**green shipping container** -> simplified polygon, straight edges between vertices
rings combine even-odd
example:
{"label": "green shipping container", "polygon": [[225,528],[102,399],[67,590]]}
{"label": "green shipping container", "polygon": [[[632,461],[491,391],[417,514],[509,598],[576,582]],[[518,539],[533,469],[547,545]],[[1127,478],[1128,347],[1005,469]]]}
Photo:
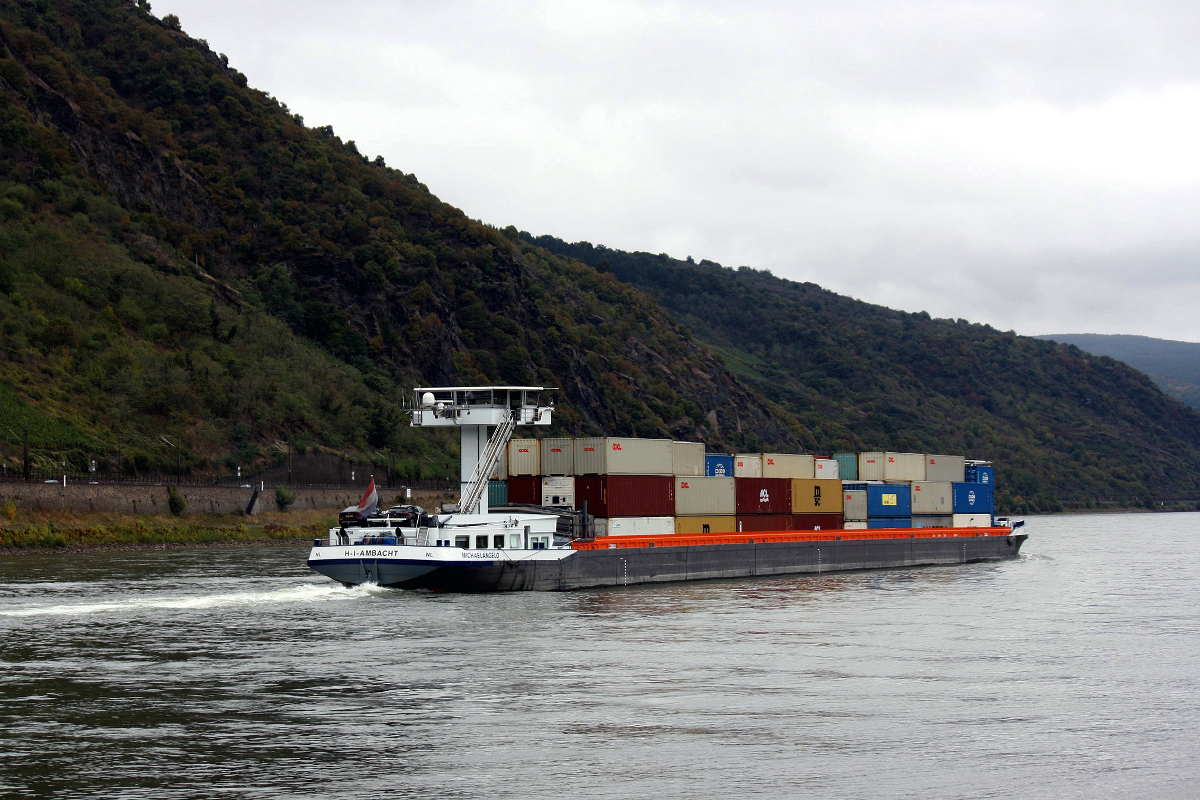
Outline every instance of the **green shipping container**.
{"label": "green shipping container", "polygon": [[838,462],[839,466],[839,478],[842,480],[858,480],[858,458],[856,453],[844,453],[834,453],[832,458]]}
{"label": "green shipping container", "polygon": [[494,507],[507,505],[508,501],[508,486],[506,481],[498,480],[490,480],[488,488],[488,503],[489,507]]}

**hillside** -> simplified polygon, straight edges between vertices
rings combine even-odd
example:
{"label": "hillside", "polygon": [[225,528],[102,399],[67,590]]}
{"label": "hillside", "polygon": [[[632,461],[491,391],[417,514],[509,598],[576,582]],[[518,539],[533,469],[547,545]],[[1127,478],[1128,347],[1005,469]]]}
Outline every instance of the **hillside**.
{"label": "hillside", "polygon": [[1145,336],[1093,334],[1051,334],[1037,337],[1043,339],[1070,344],[1095,355],[1104,355],[1124,362],[1150,376],[1162,390],[1194,409],[1200,410],[1200,343],[1159,339]]}

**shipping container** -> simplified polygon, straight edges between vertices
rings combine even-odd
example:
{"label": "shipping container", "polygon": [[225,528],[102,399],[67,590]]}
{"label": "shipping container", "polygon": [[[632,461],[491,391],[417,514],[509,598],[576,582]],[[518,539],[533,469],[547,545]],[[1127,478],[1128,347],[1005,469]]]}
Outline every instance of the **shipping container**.
{"label": "shipping container", "polygon": [[666,439],[650,439],[619,437],[576,438],[574,445],[575,475],[672,475],[671,441]]}
{"label": "shipping container", "polygon": [[810,455],[797,454],[763,453],[762,458],[762,478],[785,478],[790,479],[815,477],[814,457]]}
{"label": "shipping container", "polygon": [[925,470],[925,455],[921,453],[875,452],[859,453],[858,478],[864,480],[913,481],[922,481],[926,479]]}
{"label": "shipping container", "polygon": [[736,531],[736,517],[729,515],[721,516],[677,516],[675,522],[675,530],[676,534],[727,533],[732,533]]}
{"label": "shipping container", "polygon": [[736,498],[735,477],[676,477],[674,481],[675,487],[675,516],[713,516],[734,515],[737,509]]}
{"label": "shipping container", "polygon": [[502,449],[496,466],[493,471],[491,478],[493,480],[504,481],[508,478],[507,465],[507,446]]}
{"label": "shipping container", "polygon": [[511,504],[522,504],[539,505],[541,500],[541,478],[537,476],[521,476],[511,475],[507,480],[507,502]]}
{"label": "shipping container", "polygon": [[542,477],[541,482],[541,505],[545,506],[556,507],[574,508],[575,502],[575,478],[571,476],[557,476],[553,477]]}
{"label": "shipping container", "polygon": [[816,458],[814,461],[814,477],[817,479],[841,479],[840,466],[839,462],[833,459],[828,459]]}
{"label": "shipping container", "polygon": [[592,522],[593,536],[655,536],[675,533],[674,517],[657,517],[625,517],[597,518]]}
{"label": "shipping container", "polygon": [[992,515],[988,514],[977,514],[956,514],[952,515],[952,527],[960,528],[967,527],[991,527],[993,523]]}
{"label": "shipping container", "polygon": [[914,514],[912,518],[912,527],[917,528],[948,528],[953,527],[952,516],[948,514],[928,515],[922,515]]}
{"label": "shipping container", "polygon": [[674,516],[674,478],[670,476],[581,475],[575,477],[575,509],[586,510],[589,515],[599,517],[644,517]]}
{"label": "shipping container", "polygon": [[900,517],[896,518],[883,518],[869,519],[866,526],[871,529],[908,528],[912,528],[912,520],[908,517]]}
{"label": "shipping container", "polygon": [[762,477],[762,458],[761,454],[734,454],[734,476],[738,478],[758,478]]}
{"label": "shipping container", "polygon": [[793,479],[791,492],[792,502],[792,514],[841,514],[843,510],[843,498],[841,481],[833,479]]}
{"label": "shipping container", "polygon": [[966,465],[965,472],[964,482],[975,483],[982,483],[994,485],[994,467],[990,466],[976,465]]}
{"label": "shipping container", "polygon": [[568,438],[547,438],[541,440],[540,460],[541,476],[571,476],[575,475],[574,462],[574,439]]}
{"label": "shipping container", "polygon": [[672,463],[672,474],[676,476],[704,476],[706,471],[705,444],[696,442],[685,442],[673,441],[671,445]]}
{"label": "shipping container", "polygon": [[953,483],[953,514],[993,514],[994,508],[993,487],[987,483]]}
{"label": "shipping container", "polygon": [[867,517],[867,497],[866,486],[860,489],[843,489],[841,494],[843,503],[843,518],[848,521],[865,521]]}
{"label": "shipping container", "polygon": [[507,482],[503,480],[490,480],[488,488],[488,504],[489,508],[503,506],[508,503],[508,489]]}
{"label": "shipping container", "polygon": [[840,530],[843,526],[843,517],[839,514],[798,514],[793,516],[793,530]]}
{"label": "shipping container", "polygon": [[790,514],[792,510],[791,491],[791,480],[778,478],[736,478],[736,510],[738,515],[761,514]]}
{"label": "shipping container", "polygon": [[509,477],[516,476],[541,476],[540,455],[540,445],[537,439],[511,439],[508,445],[507,452],[507,467]]}
{"label": "shipping container", "polygon": [[964,456],[925,454],[926,472],[924,480],[943,482],[965,482],[965,460]]}
{"label": "shipping container", "polygon": [[856,453],[843,452],[833,454],[833,459],[839,462],[839,477],[844,480],[858,480],[858,456]]}
{"label": "shipping container", "polygon": [[913,515],[943,515],[952,513],[953,508],[952,491],[952,484],[948,482],[936,481],[926,481],[911,483],[911,506]]}
{"label": "shipping container", "polygon": [[868,528],[868,524],[866,520],[844,520],[843,525],[843,529],[848,530],[859,530]]}
{"label": "shipping container", "polygon": [[732,477],[735,475],[734,466],[734,458],[732,455],[712,454],[707,454],[705,458],[705,475],[709,477]]}
{"label": "shipping container", "polygon": [[867,519],[890,517],[911,517],[911,489],[905,485],[868,484],[866,492],[867,498]]}
{"label": "shipping container", "polygon": [[749,515],[737,517],[737,532],[756,532],[785,531],[792,530],[793,520],[793,515],[787,514],[785,515]]}

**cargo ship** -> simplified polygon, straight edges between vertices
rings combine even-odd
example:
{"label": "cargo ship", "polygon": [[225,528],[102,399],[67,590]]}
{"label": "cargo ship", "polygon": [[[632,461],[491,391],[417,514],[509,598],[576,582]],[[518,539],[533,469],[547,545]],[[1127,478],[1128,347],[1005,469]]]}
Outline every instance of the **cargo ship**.
{"label": "cargo ship", "polygon": [[[842,480],[842,461],[789,454],[708,455],[701,444],[618,438],[514,440],[516,425],[549,425],[554,407],[540,403],[544,387],[494,386],[417,388],[410,407],[414,427],[453,426],[461,428],[461,497],[457,508],[431,514],[410,505],[345,523],[313,542],[308,567],[347,586],[369,583],[386,587],[458,592],[515,591],[560,591],[654,583],[957,564],[1016,558],[1026,538],[1020,521],[992,515],[990,465],[952,456],[877,453],[857,455],[855,475]],[[497,472],[542,472],[542,448],[546,471],[576,474],[541,476],[542,496],[495,497]],[[524,492],[533,484],[514,479],[535,476],[513,474],[506,483]],[[974,481],[929,481],[928,477],[968,476]]]}

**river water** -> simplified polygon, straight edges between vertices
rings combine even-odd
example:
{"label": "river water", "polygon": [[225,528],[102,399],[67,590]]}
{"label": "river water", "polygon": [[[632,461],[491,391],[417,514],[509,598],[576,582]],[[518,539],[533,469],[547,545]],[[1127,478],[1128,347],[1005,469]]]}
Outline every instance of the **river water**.
{"label": "river water", "polygon": [[0,555],[0,796],[127,798],[441,798],[820,797],[825,798],[1196,797],[1200,791],[1200,514],[1031,517],[1022,557],[1003,563],[543,594],[441,595],[339,586],[306,570],[304,548],[284,546],[67,554]]}

